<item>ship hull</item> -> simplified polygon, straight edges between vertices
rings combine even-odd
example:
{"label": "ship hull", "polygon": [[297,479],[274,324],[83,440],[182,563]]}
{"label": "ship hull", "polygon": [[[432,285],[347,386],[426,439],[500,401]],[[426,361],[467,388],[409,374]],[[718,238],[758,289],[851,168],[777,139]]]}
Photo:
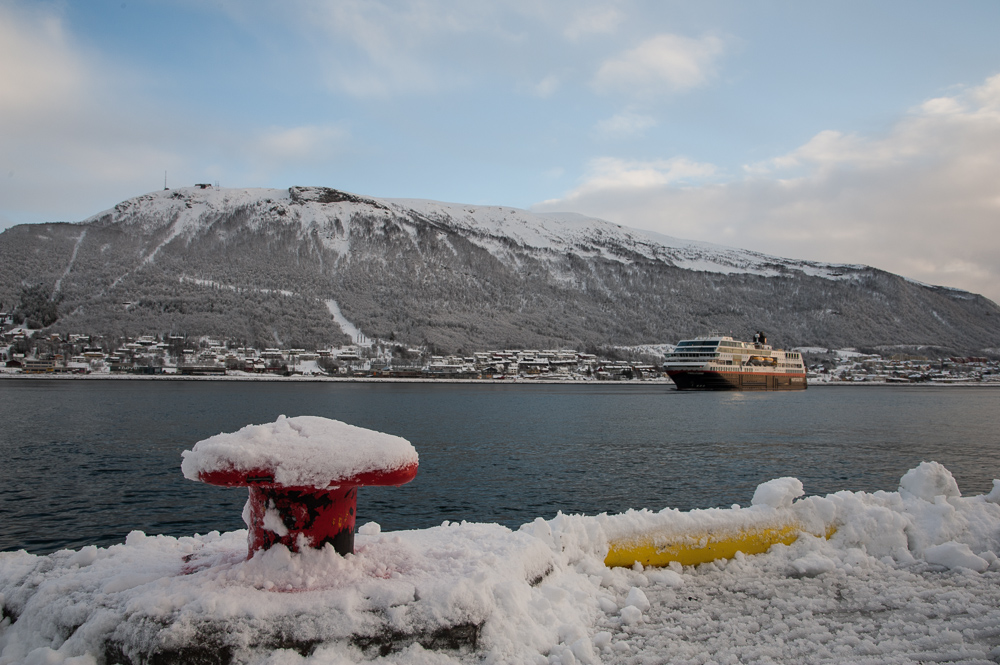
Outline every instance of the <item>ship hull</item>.
{"label": "ship hull", "polygon": [[674,382],[679,390],[732,390],[753,391],[802,390],[808,388],[805,375],[769,373],[756,373],[723,372],[699,370],[668,370],[667,374]]}

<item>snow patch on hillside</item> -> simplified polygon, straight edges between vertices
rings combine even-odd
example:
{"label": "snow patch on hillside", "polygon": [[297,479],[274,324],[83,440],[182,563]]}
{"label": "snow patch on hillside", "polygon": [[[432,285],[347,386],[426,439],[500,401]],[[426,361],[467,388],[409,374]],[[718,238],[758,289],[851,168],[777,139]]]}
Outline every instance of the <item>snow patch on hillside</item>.
{"label": "snow patch on hillside", "polygon": [[724,274],[752,274],[770,277],[777,276],[782,273],[773,269],[765,269],[753,267],[749,265],[738,265],[720,260],[716,257],[703,257],[685,259],[679,258],[672,261],[677,267],[694,271],[714,272]]}
{"label": "snow patch on hillside", "polygon": [[936,319],[941,323],[947,326],[948,326],[952,325],[949,323],[935,311],[931,311],[932,316]]}
{"label": "snow patch on hillside", "polygon": [[256,288],[226,284],[212,280],[189,277],[185,275],[181,275],[178,280],[182,283],[189,283],[204,287],[229,290],[235,292],[251,291],[259,293],[272,294],[276,293],[288,297],[297,296],[295,292],[289,290],[279,289]]}
{"label": "snow patch on hillside", "polygon": [[351,322],[343,315],[337,302],[333,299],[324,301],[326,306],[336,323],[340,326],[341,330],[351,338],[354,343],[364,346],[365,345],[369,346],[373,343],[366,338],[362,332]]}
{"label": "snow patch on hillside", "polygon": [[53,291],[53,294],[58,294],[60,290],[62,281],[68,276],[75,262],[81,245],[86,235],[86,229],[83,229],[74,246],[72,254],[66,268],[60,277],[56,280]]}

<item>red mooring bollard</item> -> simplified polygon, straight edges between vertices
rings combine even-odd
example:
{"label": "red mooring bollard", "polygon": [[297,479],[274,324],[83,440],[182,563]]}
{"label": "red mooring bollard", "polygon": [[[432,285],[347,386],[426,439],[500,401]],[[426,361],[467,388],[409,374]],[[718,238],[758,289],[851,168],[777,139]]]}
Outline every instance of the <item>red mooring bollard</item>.
{"label": "red mooring bollard", "polygon": [[309,548],[321,548],[329,542],[339,554],[353,553],[358,487],[401,485],[415,478],[418,467],[416,451],[405,439],[318,417],[302,416],[295,418],[280,418],[274,423],[246,427],[235,433],[218,435],[197,443],[192,451],[185,451],[182,466],[185,477],[214,485],[230,487],[248,486],[249,498],[244,517],[248,523],[248,556],[281,543],[294,552]]}

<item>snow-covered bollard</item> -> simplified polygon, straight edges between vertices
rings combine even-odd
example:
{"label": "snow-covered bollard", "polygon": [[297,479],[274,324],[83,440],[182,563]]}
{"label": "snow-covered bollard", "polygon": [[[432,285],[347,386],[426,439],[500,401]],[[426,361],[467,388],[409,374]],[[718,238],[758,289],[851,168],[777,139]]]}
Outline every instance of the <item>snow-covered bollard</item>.
{"label": "snow-covered bollard", "polygon": [[280,417],[274,423],[250,425],[234,433],[223,433],[198,442],[191,451],[183,451],[182,470],[186,478],[220,486],[248,486],[249,494],[243,517],[248,526],[248,558],[279,543],[294,551],[310,548],[321,548],[329,542],[339,554],[353,553],[358,487],[372,485],[402,485],[416,477],[419,457],[412,445],[403,438],[350,425],[339,421],[314,416]]}

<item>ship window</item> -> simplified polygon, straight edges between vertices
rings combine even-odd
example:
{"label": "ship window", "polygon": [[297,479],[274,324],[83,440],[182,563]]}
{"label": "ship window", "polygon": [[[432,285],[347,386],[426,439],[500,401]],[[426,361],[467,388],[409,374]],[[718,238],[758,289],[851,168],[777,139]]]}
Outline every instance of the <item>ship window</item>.
{"label": "ship window", "polygon": [[682,341],[678,343],[677,348],[684,347],[684,351],[691,350],[701,350],[699,349],[693,349],[690,347],[700,347],[713,350],[717,348],[720,343],[712,341],[688,340],[686,341]]}

